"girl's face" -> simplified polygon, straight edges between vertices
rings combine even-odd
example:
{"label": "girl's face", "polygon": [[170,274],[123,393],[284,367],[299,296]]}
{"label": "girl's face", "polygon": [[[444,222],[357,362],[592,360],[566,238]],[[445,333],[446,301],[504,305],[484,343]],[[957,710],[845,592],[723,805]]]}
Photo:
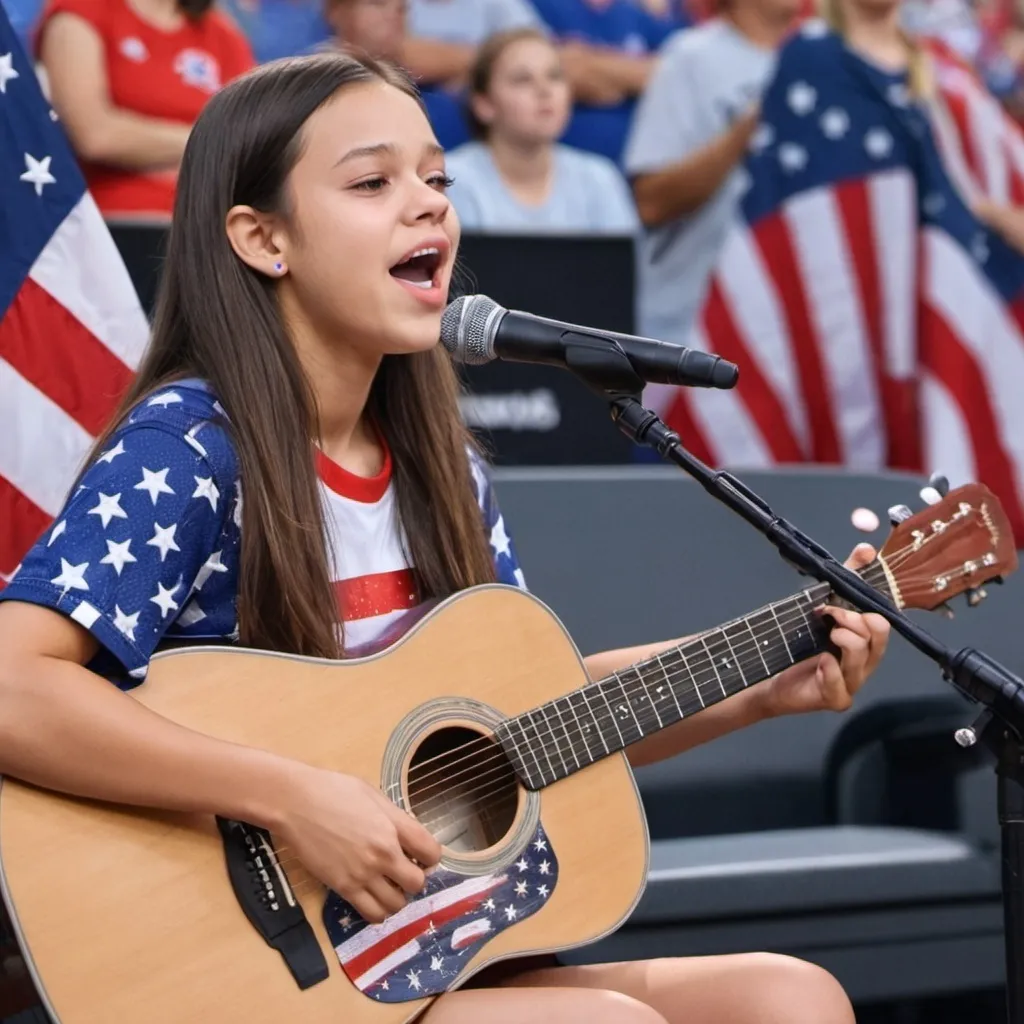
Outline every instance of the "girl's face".
{"label": "girl's face", "polygon": [[473,98],[475,114],[490,129],[490,133],[523,143],[554,142],[563,134],[571,112],[570,90],[557,51],[547,42],[536,39],[522,39],[507,46],[494,63],[487,95]]}
{"label": "girl's face", "polygon": [[441,316],[445,307],[460,230],[456,215],[445,193],[447,185],[443,153],[425,116],[414,99],[382,81],[347,88],[311,116],[303,129],[302,152],[287,182],[287,218],[275,218],[270,227],[270,246],[281,254],[272,256],[287,268],[279,286],[283,313],[292,327],[312,328],[321,339],[358,350],[369,357],[426,350],[438,343]]}

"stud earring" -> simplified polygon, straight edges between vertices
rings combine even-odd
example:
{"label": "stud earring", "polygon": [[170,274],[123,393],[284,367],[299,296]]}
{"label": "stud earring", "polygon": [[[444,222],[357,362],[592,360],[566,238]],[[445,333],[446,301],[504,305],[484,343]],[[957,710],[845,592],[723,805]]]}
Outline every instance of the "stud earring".
{"label": "stud earring", "polygon": [[284,264],[281,262],[276,262],[274,265],[274,270],[279,274],[284,271]]}

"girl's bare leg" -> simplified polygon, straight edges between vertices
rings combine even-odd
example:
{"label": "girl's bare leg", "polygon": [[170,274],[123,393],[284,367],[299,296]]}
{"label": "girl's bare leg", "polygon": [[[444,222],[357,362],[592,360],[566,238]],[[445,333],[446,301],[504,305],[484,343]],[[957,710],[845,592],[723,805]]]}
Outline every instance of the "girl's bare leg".
{"label": "girl's bare leg", "polygon": [[515,1024],[521,1021],[556,1024],[856,1024],[851,1004],[838,982],[823,969],[793,958],[770,954],[737,955],[681,958],[525,970],[498,983],[498,987],[453,992],[439,1000],[422,1019],[424,1024]]}
{"label": "girl's bare leg", "polygon": [[856,1024],[851,1003],[840,985],[827,971],[797,958],[765,953],[755,953],[546,968],[522,972],[510,978],[506,984],[517,986],[567,986],[573,988],[618,991],[655,1009],[670,1024]]}
{"label": "girl's bare leg", "polygon": [[533,988],[518,986],[461,990],[446,995],[437,1000],[416,1024],[668,1024],[666,1018],[644,1003],[622,993],[595,988],[568,988],[549,986]]}

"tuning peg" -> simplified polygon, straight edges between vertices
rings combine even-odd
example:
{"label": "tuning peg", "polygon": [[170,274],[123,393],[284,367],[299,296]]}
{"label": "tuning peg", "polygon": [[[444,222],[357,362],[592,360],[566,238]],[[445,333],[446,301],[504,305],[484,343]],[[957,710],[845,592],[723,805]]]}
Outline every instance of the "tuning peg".
{"label": "tuning peg", "polygon": [[948,479],[943,475],[939,473],[934,473],[929,477],[928,485],[936,491],[941,497],[945,497],[949,493],[950,487]]}
{"label": "tuning peg", "polygon": [[927,485],[920,490],[919,495],[922,501],[929,505],[934,505],[942,500],[942,495],[938,489],[931,485]]}
{"label": "tuning peg", "polygon": [[943,603],[935,608],[936,612],[945,618],[950,620],[955,617],[954,609],[947,603]]}
{"label": "tuning peg", "polygon": [[969,607],[975,607],[983,601],[987,596],[987,592],[982,588],[974,588],[966,590],[966,599]]}
{"label": "tuning peg", "polygon": [[875,512],[867,508],[861,507],[855,509],[851,515],[851,520],[852,524],[857,530],[867,533],[872,533],[878,529],[880,524],[879,517]]}
{"label": "tuning peg", "polygon": [[887,515],[892,526],[896,526],[907,519],[909,519],[913,514],[912,510],[905,504],[900,504],[890,507],[887,511]]}

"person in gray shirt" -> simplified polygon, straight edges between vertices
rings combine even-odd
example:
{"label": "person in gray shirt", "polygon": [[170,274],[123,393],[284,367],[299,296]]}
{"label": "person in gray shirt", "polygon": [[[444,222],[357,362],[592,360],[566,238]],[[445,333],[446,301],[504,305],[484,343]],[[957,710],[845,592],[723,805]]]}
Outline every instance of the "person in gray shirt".
{"label": "person in gray shirt", "polygon": [[774,71],[776,50],[793,24],[801,0],[728,0],[719,16],[695,28],[681,30],[667,41],[652,79],[637,108],[623,159],[644,228],[638,255],[638,317],[640,334],[683,344],[703,301],[709,278],[744,189],[742,161],[758,125],[759,100]]}
{"label": "person in gray shirt", "polygon": [[464,228],[491,232],[562,233],[592,232],[632,234],[640,227],[630,192],[619,170],[608,158],[557,144],[571,115],[571,91],[557,48],[542,34],[528,28],[491,37],[481,48],[470,75],[471,128],[477,140],[459,147],[447,155],[446,168],[453,181],[449,195]]}

